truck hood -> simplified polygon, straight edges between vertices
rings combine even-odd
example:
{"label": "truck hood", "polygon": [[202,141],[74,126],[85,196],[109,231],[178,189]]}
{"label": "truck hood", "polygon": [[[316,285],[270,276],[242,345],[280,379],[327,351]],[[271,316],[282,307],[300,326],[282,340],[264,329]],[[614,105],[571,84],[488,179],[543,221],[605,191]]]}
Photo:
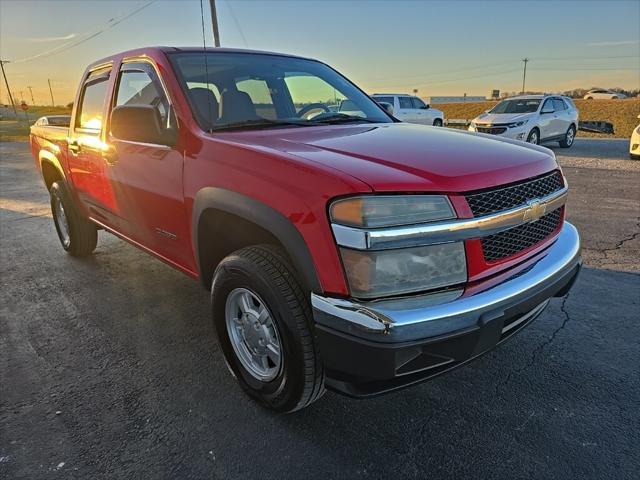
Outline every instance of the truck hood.
{"label": "truck hood", "polygon": [[227,140],[256,148],[262,152],[281,153],[307,163],[317,163],[351,176],[369,185],[374,192],[465,192],[515,182],[551,171],[558,167],[553,152],[546,148],[506,139],[444,128],[402,123],[389,124],[336,126],[267,130],[226,134]]}
{"label": "truck hood", "polygon": [[481,125],[489,125],[502,124],[516,122],[530,119],[536,115],[536,113],[501,114],[483,113],[477,117],[473,120],[476,124]]}

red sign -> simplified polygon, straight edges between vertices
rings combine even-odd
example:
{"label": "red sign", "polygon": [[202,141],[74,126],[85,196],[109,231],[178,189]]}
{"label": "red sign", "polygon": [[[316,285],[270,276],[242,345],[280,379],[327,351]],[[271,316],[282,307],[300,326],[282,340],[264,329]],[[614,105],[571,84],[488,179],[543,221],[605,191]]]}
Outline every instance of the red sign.
{"label": "red sign", "polygon": [[20,106],[20,107],[23,111],[27,111],[29,108],[29,107],[26,102],[22,102]]}

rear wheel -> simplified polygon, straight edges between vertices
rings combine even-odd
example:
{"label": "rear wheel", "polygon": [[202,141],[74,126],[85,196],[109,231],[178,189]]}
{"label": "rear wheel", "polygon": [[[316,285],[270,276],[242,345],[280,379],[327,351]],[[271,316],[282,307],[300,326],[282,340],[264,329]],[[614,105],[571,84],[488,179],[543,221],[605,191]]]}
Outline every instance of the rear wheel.
{"label": "rear wheel", "polygon": [[538,128],[533,128],[535,129],[532,129],[527,138],[527,143],[538,144],[539,144],[540,138],[540,134]]}
{"label": "rear wheel", "polygon": [[574,142],[576,133],[575,128],[572,124],[567,131],[565,135],[565,138],[559,142],[560,147],[564,148],[568,148],[572,146]]}
{"label": "rear wheel", "polygon": [[62,246],[69,254],[80,257],[90,255],[94,250],[97,244],[97,226],[82,216],[74,204],[67,187],[65,181],[58,181],[53,183],[50,190],[51,206],[52,213],[57,233]]}
{"label": "rear wheel", "polygon": [[443,123],[442,119],[436,118],[433,122],[433,126],[440,127],[444,126],[443,125]]}
{"label": "rear wheel", "polygon": [[593,100],[593,98],[594,97],[590,96],[585,99],[589,100]]}
{"label": "rear wheel", "polygon": [[265,245],[242,248],[227,257],[217,267],[212,284],[212,306],[214,323],[226,362],[244,390],[261,403],[278,412],[292,412],[308,406],[324,394],[324,370],[317,347],[313,339],[313,323],[309,299],[297,279],[295,272],[284,255],[274,247]]}

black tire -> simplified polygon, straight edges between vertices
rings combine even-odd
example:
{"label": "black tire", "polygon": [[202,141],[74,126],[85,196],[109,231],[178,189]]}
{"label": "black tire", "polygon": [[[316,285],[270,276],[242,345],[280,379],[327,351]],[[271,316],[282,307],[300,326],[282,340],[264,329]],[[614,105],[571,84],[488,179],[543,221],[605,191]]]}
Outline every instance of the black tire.
{"label": "black tire", "polygon": [[[540,132],[538,128],[534,127],[529,133],[526,140],[527,143],[538,144],[540,144]],[[535,137],[535,142],[534,140]]]}
{"label": "black tire", "polygon": [[436,118],[433,122],[433,126],[440,127],[444,126],[443,125],[443,123],[442,119]]}
{"label": "black tire", "polygon": [[630,152],[629,157],[631,160],[640,161],[640,155],[631,154]]}
{"label": "black tire", "polygon": [[585,99],[587,100],[593,100],[593,97],[590,96]]}
{"label": "black tire", "polygon": [[[242,248],[223,259],[214,273],[211,294],[214,326],[227,363],[245,392],[269,408],[278,412],[288,413],[304,408],[319,399],[324,393],[324,370],[318,349],[313,338],[313,321],[308,293],[301,286],[293,269],[283,253],[268,244]],[[276,377],[269,381],[261,381],[248,371],[237,356],[231,343],[225,315],[227,299],[231,292],[238,288],[247,289],[258,295],[265,304],[278,331],[281,343],[282,365]]]}
{"label": "black tire", "polygon": [[[70,254],[77,257],[88,256],[95,250],[97,243],[97,229],[96,225],[81,215],[73,201],[66,184],[63,180],[52,183],[50,190],[51,208],[55,227],[62,247]],[[61,204],[68,229],[68,232],[64,227],[64,219],[60,218],[58,203]]]}
{"label": "black tire", "polygon": [[567,131],[563,140],[559,141],[559,146],[562,148],[570,148],[573,144],[575,139],[576,131],[575,127],[572,124]]}

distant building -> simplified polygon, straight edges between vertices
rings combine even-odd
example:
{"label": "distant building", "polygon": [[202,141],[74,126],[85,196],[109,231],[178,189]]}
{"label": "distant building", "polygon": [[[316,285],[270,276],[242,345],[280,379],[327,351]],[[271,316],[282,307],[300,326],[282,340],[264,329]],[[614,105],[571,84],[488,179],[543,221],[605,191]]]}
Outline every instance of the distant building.
{"label": "distant building", "polygon": [[483,102],[487,99],[483,96],[432,96],[430,97],[424,97],[424,100],[429,104],[455,103],[476,102]]}

